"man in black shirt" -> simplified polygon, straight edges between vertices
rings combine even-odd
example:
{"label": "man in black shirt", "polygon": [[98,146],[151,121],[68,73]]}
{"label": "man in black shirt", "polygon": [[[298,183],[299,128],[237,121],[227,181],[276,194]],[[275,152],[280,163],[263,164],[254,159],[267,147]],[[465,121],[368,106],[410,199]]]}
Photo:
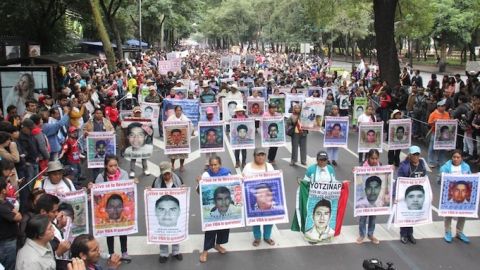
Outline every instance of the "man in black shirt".
{"label": "man in black shirt", "polygon": [[14,270],[15,268],[17,249],[16,242],[17,244],[17,236],[18,226],[17,224],[22,218],[21,214],[14,207],[11,203],[6,200],[6,193],[7,185],[5,181],[0,181],[0,228],[2,228],[0,231],[0,262],[6,270]]}

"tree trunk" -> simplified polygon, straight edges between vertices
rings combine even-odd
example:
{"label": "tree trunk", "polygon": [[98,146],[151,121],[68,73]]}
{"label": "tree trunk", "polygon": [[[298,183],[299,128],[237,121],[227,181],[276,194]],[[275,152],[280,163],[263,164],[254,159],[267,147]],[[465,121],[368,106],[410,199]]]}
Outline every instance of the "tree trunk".
{"label": "tree trunk", "polygon": [[447,52],[447,46],[446,37],[444,33],[441,34],[440,43],[440,59],[438,64],[439,70],[439,72],[445,72],[446,68],[446,64],[447,64],[446,60]]}
{"label": "tree trunk", "polygon": [[114,18],[112,18],[110,24],[115,36],[117,51],[119,59],[123,59],[123,52],[121,36]]}
{"label": "tree trunk", "polygon": [[397,51],[395,44],[394,33],[394,25],[395,11],[397,6],[398,0],[374,0],[374,26],[376,37],[376,45],[378,65],[379,65],[381,79],[386,81],[392,87],[398,85],[399,81],[399,76],[400,70]]}
{"label": "tree trunk", "polygon": [[104,51],[107,59],[107,63],[110,71],[116,71],[115,60],[115,56],[110,40],[100,13],[100,9],[99,0],[90,0],[90,3],[92,11],[94,23],[97,29],[100,38],[102,42]]}

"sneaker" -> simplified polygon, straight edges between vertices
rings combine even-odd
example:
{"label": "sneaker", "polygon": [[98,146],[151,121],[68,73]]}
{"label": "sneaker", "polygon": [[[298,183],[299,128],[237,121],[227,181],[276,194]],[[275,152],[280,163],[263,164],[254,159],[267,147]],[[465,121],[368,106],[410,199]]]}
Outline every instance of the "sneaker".
{"label": "sneaker", "polygon": [[147,169],[148,170],[144,170],[144,175],[149,176],[150,174],[149,170]]}
{"label": "sneaker", "polygon": [[400,239],[401,243],[406,244],[408,243],[408,238],[404,236],[403,235]]}
{"label": "sneaker", "polygon": [[447,243],[451,243],[452,241],[452,236],[451,232],[446,232],[444,238],[444,239]]}
{"label": "sneaker", "polygon": [[408,236],[408,241],[413,244],[416,244],[416,240],[413,235],[409,235],[411,236]]}
{"label": "sneaker", "polygon": [[179,261],[182,261],[183,260],[183,256],[180,252],[179,254],[178,254],[171,256],[175,258]]}
{"label": "sneaker", "polygon": [[434,164],[429,164],[427,165],[431,168],[435,168],[437,166]]}
{"label": "sneaker", "polygon": [[468,244],[469,242],[470,244],[470,241],[468,237],[464,234],[462,232],[458,232],[456,236],[459,239],[463,242]]}
{"label": "sneaker", "polygon": [[168,259],[168,257],[160,256],[159,259],[159,263],[166,263]]}
{"label": "sneaker", "polygon": [[135,176],[135,172],[130,172],[129,176],[130,178],[134,178]]}

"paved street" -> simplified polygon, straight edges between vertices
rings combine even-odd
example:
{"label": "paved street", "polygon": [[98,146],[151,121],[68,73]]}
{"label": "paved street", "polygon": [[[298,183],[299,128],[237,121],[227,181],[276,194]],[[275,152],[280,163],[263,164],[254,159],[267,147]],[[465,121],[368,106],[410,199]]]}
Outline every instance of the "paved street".
{"label": "paved street", "polygon": [[[437,170],[428,173],[433,188],[434,224],[415,228],[414,236],[419,240],[416,246],[400,244],[398,228],[387,229],[387,216],[378,216],[375,234],[381,242],[379,246],[366,242],[362,245],[355,244],[355,240],[358,235],[358,221],[353,216],[353,192],[350,196],[341,235],[331,243],[313,246],[304,241],[300,233],[290,231],[290,223],[275,226],[272,238],[278,243],[273,249],[264,242],[256,249],[251,244],[253,237],[250,227],[232,230],[229,243],[225,246],[230,252],[226,255],[210,254],[208,262],[204,264],[198,263],[198,257],[203,245],[203,234],[201,230],[199,200],[198,195],[192,190],[191,195],[189,228],[190,232],[189,240],[181,244],[181,250],[184,254],[184,261],[180,262],[171,259],[163,267],[170,269],[188,269],[193,268],[204,269],[223,269],[227,263],[229,269],[291,269],[299,266],[306,269],[321,266],[327,269],[360,269],[363,258],[378,258],[384,262],[392,261],[398,269],[475,269],[479,261],[474,252],[480,247],[480,222],[476,220],[467,220],[465,233],[471,237],[472,242],[468,245],[455,241],[451,244],[443,242],[443,218],[437,216],[439,187],[436,183]],[[128,237],[128,253],[133,256],[133,262],[122,269],[152,269],[158,267],[158,246],[146,245],[143,197],[143,190],[152,184],[154,177],[159,174],[158,163],[167,159],[163,152],[163,140],[154,139],[155,152],[148,165],[153,176],[142,177],[138,187],[139,195],[139,233]],[[283,171],[290,222],[295,208],[296,178],[304,176],[305,168],[301,166],[289,167],[291,149],[289,142],[287,147],[280,148],[277,155],[276,168]],[[358,164],[357,151],[357,132],[351,131],[349,137],[349,149],[340,149],[339,164],[336,168],[337,179],[353,181],[352,168]],[[205,158],[198,153],[198,137],[193,137],[192,142],[192,153],[186,162],[186,171],[180,174],[187,185],[194,187],[195,177],[203,172]],[[323,148],[323,133],[311,132],[308,136],[308,165],[313,164],[316,153]],[[227,143],[227,152],[220,154],[224,166],[234,169],[233,152]],[[426,144],[413,141],[422,148],[422,157],[426,156]],[[387,165],[387,154],[385,150],[381,155],[381,162]],[[252,160],[253,151],[248,149],[247,162]],[[106,250],[106,240],[100,239],[102,249]],[[137,162],[137,174],[141,173],[141,165]],[[122,161],[123,168],[128,168],[128,161]],[[119,241],[116,237],[116,251],[119,252]],[[257,133],[257,144],[260,139]],[[402,152],[401,159],[406,156]]]}

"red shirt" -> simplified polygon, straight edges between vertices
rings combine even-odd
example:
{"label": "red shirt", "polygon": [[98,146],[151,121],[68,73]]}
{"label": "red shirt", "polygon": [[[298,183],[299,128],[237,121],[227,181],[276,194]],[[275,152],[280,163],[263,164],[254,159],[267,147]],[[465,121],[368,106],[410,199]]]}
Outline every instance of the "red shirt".
{"label": "red shirt", "polygon": [[80,152],[77,139],[72,138],[68,137],[64,144],[62,148],[66,155],[67,159],[70,164],[79,164],[80,162]]}
{"label": "red shirt", "polygon": [[380,107],[383,108],[387,108],[391,102],[391,98],[390,95],[386,94],[384,95],[382,95],[380,99]]}
{"label": "red shirt", "polygon": [[107,116],[111,123],[118,123],[119,121],[119,112],[117,108],[116,107],[108,106],[106,107],[105,108],[105,112],[106,118]]}

